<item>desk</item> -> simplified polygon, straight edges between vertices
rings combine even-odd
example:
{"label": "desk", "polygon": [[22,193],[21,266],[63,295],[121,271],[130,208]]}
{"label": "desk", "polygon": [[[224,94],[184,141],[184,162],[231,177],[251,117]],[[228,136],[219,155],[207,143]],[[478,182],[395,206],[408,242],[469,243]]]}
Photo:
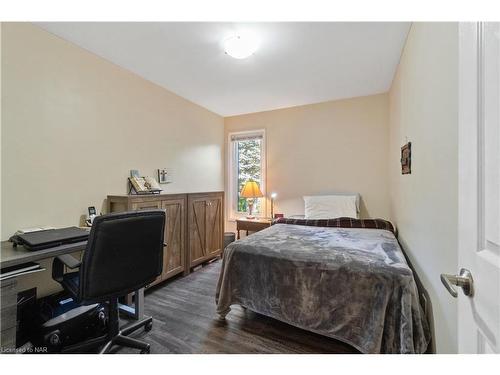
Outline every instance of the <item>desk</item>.
{"label": "desk", "polygon": [[[59,256],[65,254],[69,254],[80,251],[86,250],[87,241],[85,241],[34,251],[30,251],[22,246],[14,247],[12,243],[7,241],[1,241],[0,264],[0,269],[25,263],[38,261]],[[120,311],[137,320],[142,319],[144,314],[144,287],[135,292],[135,296],[134,307],[120,304]],[[10,283],[6,284],[9,289],[9,293],[2,293],[2,307],[4,304],[4,298],[11,297],[17,294],[15,278]]]}
{"label": "desk", "polygon": [[12,243],[7,241],[1,241],[0,268],[2,269],[7,267],[19,265],[24,263],[40,261],[41,260],[55,257],[62,255],[85,250],[87,241],[80,242],[34,251],[29,251],[23,246],[14,247]]}

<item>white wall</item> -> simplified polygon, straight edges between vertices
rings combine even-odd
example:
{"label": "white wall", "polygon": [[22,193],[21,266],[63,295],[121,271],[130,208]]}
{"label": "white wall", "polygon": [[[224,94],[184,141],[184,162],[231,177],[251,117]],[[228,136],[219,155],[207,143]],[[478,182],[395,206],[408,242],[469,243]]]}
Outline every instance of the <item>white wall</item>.
{"label": "white wall", "polygon": [[[275,192],[279,195],[276,201],[275,212],[287,215],[304,214],[303,196],[336,192],[359,192],[362,198],[361,207],[361,217],[389,218],[390,210],[388,183],[388,94],[376,95],[295,107],[225,118],[226,154],[228,156],[227,135],[230,132],[257,129],[266,129],[267,167],[267,193]],[[234,230],[234,222],[226,222],[227,229]],[[228,190],[228,181],[226,172],[226,193]]]}
{"label": "white wall", "polygon": [[[126,194],[129,169],[138,169],[145,175],[155,175],[157,168],[168,167],[174,169],[174,183],[164,186],[167,193],[223,190],[223,118],[33,25],[26,23],[4,23],[2,29],[2,128],[1,151],[2,240],[6,240],[19,228],[46,225],[61,227],[81,224],[89,206],[93,205],[104,212],[106,195],[111,194]],[[37,285],[40,296],[57,290],[57,285],[50,278],[50,259],[41,263],[49,270],[20,280],[20,289]]]}
{"label": "white wall", "polygon": [[[454,23],[413,23],[389,96],[390,132],[390,190],[392,218],[398,228],[400,241],[408,253],[432,300],[435,323],[437,353],[457,353],[457,309],[456,300],[450,296],[440,282],[440,273],[455,273],[457,269],[457,243],[458,135],[458,25]],[[400,149],[407,140],[412,142],[412,174],[401,176]]]}

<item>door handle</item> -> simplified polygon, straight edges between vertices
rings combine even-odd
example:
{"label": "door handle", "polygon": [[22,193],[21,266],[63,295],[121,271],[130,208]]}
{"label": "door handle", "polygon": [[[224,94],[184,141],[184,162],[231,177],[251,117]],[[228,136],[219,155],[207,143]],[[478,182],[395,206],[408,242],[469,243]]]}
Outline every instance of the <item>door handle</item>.
{"label": "door handle", "polygon": [[473,279],[471,274],[469,270],[462,268],[459,275],[441,274],[440,277],[443,284],[451,295],[456,298],[458,297],[458,293],[454,286],[458,286],[462,288],[464,295],[472,297],[474,293],[473,286]]}

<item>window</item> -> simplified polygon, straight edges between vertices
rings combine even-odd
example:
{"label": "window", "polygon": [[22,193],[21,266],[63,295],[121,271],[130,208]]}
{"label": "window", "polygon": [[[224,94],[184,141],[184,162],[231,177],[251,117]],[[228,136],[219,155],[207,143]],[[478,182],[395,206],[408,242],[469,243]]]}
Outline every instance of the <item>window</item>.
{"label": "window", "polygon": [[[247,200],[240,197],[240,192],[244,185],[249,179],[257,182],[263,194],[265,194],[265,133],[263,129],[258,131],[230,133],[228,138],[230,155],[229,160],[229,195],[230,205],[227,206],[230,209],[229,216],[233,220],[247,213]],[[265,216],[266,210],[266,200],[263,198],[257,198],[254,204],[254,214],[257,216]]]}

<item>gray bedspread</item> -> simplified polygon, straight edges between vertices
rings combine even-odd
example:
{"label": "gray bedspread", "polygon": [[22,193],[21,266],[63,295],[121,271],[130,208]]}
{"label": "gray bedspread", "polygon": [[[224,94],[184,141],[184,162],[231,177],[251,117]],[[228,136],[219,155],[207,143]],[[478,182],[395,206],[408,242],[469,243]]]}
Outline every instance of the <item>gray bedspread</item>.
{"label": "gray bedspread", "polygon": [[412,271],[407,264],[395,236],[390,231],[373,229],[332,228],[279,224],[232,243],[225,249],[222,268],[216,292],[217,312],[222,317],[229,313],[231,304],[239,304],[256,312],[313,332],[346,342],[364,353],[424,353],[431,337],[428,325],[418,300],[417,288]]}

